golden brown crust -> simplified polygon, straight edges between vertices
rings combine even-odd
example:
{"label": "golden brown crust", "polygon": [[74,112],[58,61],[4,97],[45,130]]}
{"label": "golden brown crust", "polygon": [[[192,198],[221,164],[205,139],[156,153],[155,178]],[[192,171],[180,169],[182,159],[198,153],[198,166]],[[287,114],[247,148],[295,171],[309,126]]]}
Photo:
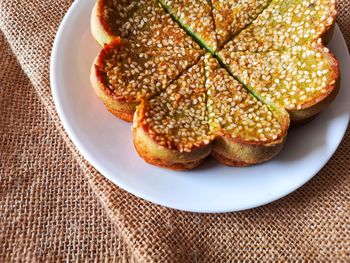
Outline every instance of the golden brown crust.
{"label": "golden brown crust", "polygon": [[94,7],[91,14],[91,32],[96,41],[102,46],[109,43],[118,36],[113,35],[113,33],[107,23],[103,17],[103,8],[105,5],[105,1],[107,0],[98,0],[94,6]]}
{"label": "golden brown crust", "polygon": [[190,152],[181,152],[177,150],[171,150],[161,146],[150,137],[145,130],[142,124],[144,111],[143,103],[141,102],[140,106],[137,109],[134,116],[133,134],[134,136],[134,145],[136,150],[142,159],[151,164],[175,170],[187,170],[192,169],[197,166],[210,154],[211,150],[211,144],[198,148],[194,149]]}
{"label": "golden brown crust", "polygon": [[132,122],[133,118],[134,112],[119,111],[114,108],[113,108],[106,106],[107,110],[117,117],[123,120],[128,122]]}
{"label": "golden brown crust", "polygon": [[143,146],[141,142],[136,140],[134,135],[134,146],[137,152],[142,159],[146,162],[153,165],[173,170],[180,170],[178,171],[185,170],[190,170],[200,165],[205,159],[205,158],[198,160],[190,162],[184,163],[172,163],[170,159],[166,161],[156,157],[144,147]]}
{"label": "golden brown crust", "polygon": [[105,55],[114,45],[118,45],[120,42],[120,38],[114,36],[102,15],[102,11],[106,0],[98,0],[94,6],[91,16],[91,32],[96,41],[102,46],[106,46],[100,52],[96,58],[92,66],[90,76],[90,80],[93,88],[95,92],[99,97],[105,105],[108,110],[113,114],[118,117],[126,121],[131,122],[133,118],[134,111],[135,105],[119,101],[115,98],[113,98],[112,90],[108,88],[105,82],[105,73],[101,70],[103,61]]}
{"label": "golden brown crust", "polygon": [[[334,100],[338,93],[340,86],[340,75],[339,62],[332,53],[328,53],[329,60],[330,60],[333,66],[333,75],[332,79],[336,81],[327,88],[329,92],[325,94],[322,98],[318,98],[318,101],[311,101],[307,104],[303,105],[303,109],[299,110],[289,110],[288,113],[290,114],[291,124],[293,127],[301,125],[310,121],[319,113],[323,110]],[[333,7],[329,7],[334,10],[333,11],[329,19],[332,22],[324,26],[324,31],[319,34],[319,36],[322,40],[322,44],[318,44],[318,49],[322,50],[329,42],[332,38],[334,32],[336,17],[337,17],[336,2]]]}
{"label": "golden brown crust", "polygon": [[292,111],[288,111],[290,115],[292,124],[292,126],[296,126],[303,123],[308,123],[306,122],[310,121],[331,104],[331,103],[336,97],[339,91],[340,85],[340,76],[336,81],[334,88],[332,88],[331,92],[325,97],[320,101],[308,108],[302,109],[303,110]]}
{"label": "golden brown crust", "polygon": [[259,163],[266,161],[270,159],[280,152],[284,144],[288,129],[289,125],[289,118],[285,117],[283,122],[281,130],[285,132],[277,139],[264,142],[260,142],[246,141],[240,138],[233,138],[228,134],[223,134],[219,136],[214,140],[213,145],[212,156],[219,161],[227,165],[232,166],[247,166]]}
{"label": "golden brown crust", "polygon": [[214,141],[213,146],[212,156],[219,161],[227,165],[232,166],[247,166],[259,163],[266,161],[270,159],[280,152],[283,146],[285,139],[285,137],[278,141],[276,141],[270,144],[252,143],[248,143],[238,139],[234,139],[228,136],[220,136]]}
{"label": "golden brown crust", "polygon": [[[314,101],[308,105],[303,105],[303,110],[288,111],[290,115],[291,121],[291,126],[296,127],[307,123],[312,120],[332,102],[336,97],[339,91],[340,85],[340,72],[339,63],[333,53],[328,53],[329,60],[333,66],[333,73],[332,78],[335,82],[326,89],[330,92],[327,93],[317,102]],[[337,17],[336,2],[334,2],[334,6],[330,8],[334,10],[330,17],[331,23],[325,25],[324,31],[318,36],[322,39],[322,44],[317,45],[319,50],[323,50],[332,38],[334,33],[336,17]]]}
{"label": "golden brown crust", "polygon": [[103,69],[103,62],[106,55],[109,52],[117,46],[121,44],[120,38],[115,38],[112,42],[104,47],[96,58],[93,64],[91,69],[90,80],[93,88],[95,92],[105,105],[109,111],[118,117],[126,121],[132,122],[134,112],[137,104],[133,98],[121,98],[116,96],[106,83],[106,74]]}
{"label": "golden brown crust", "polygon": [[322,33],[321,31],[319,35],[317,38],[321,38],[324,45],[327,45],[328,43],[331,39],[333,35],[336,21],[337,13],[338,15],[337,9],[337,5],[335,1],[330,8],[330,9],[334,11],[332,13],[329,17],[329,19],[330,23],[326,24]]}
{"label": "golden brown crust", "polygon": [[213,157],[225,164],[232,166],[246,166],[251,165],[269,160],[274,156],[282,149],[287,133],[289,122],[288,117],[284,118],[282,130],[286,131],[280,137],[273,141],[267,141],[263,143],[259,142],[248,142],[240,138],[232,138],[230,134],[222,134],[215,138],[212,144],[196,148],[190,152],[182,152],[175,150],[171,150],[161,146],[148,135],[143,123],[144,115],[146,111],[144,102],[141,102],[136,111],[134,117],[133,133],[134,137],[134,144],[138,154],[147,162],[159,166],[177,170],[179,169],[184,170],[191,169],[198,165],[211,153]]}
{"label": "golden brown crust", "polygon": [[252,165],[252,164],[244,162],[238,161],[236,161],[232,159],[228,158],[223,155],[219,153],[214,150],[213,150],[211,154],[212,157],[221,163],[228,166],[237,167],[244,167]]}
{"label": "golden brown crust", "polygon": [[142,100],[134,115],[133,134],[134,141],[134,145],[138,153],[145,161],[154,165],[176,170],[186,170],[191,169],[197,166],[210,154],[211,150],[211,144],[195,148],[190,152],[181,152],[177,150],[171,149],[161,146],[149,136],[147,132],[144,127],[143,123],[145,111],[145,102]]}

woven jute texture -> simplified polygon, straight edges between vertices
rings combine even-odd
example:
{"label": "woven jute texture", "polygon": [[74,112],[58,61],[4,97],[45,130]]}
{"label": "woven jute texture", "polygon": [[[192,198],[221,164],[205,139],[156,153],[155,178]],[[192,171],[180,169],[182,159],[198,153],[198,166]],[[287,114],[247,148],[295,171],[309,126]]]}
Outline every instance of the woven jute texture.
{"label": "woven jute texture", "polygon": [[97,257],[112,259],[116,257],[128,258],[126,248],[120,237],[119,233],[86,181],[82,172],[52,120],[37,96],[28,79],[19,66],[16,60],[1,34],[0,39],[0,137],[0,233],[0,262],[12,260],[52,261],[57,259],[62,261]]}
{"label": "woven jute texture", "polygon": [[[53,104],[49,82],[49,61],[53,40],[59,24],[72,1],[12,0],[0,0],[0,28],[3,33],[0,38],[0,238],[0,262],[24,261],[29,262],[55,261],[132,262],[223,262],[263,260],[280,261],[301,259],[313,261],[350,261],[350,132],[348,131],[341,145],[334,156],[318,175],[303,187],[287,197],[266,206],[238,213],[220,214],[198,214],[182,212],[158,206],[132,196],[107,180],[85,161],[70,141],[61,125]],[[338,21],[349,45],[350,41],[350,0],[338,2],[340,14]]]}

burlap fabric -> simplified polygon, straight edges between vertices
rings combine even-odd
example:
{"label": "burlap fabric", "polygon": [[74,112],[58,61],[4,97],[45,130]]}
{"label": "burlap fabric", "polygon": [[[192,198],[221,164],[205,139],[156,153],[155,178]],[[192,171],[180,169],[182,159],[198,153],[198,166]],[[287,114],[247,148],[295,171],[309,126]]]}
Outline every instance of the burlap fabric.
{"label": "burlap fabric", "polygon": [[[49,82],[49,61],[52,44],[59,23],[72,1],[0,0],[0,28],[4,34],[0,38],[0,232],[0,262],[22,261],[33,262],[49,261],[140,262],[221,262],[256,260],[280,261],[297,259],[325,261],[329,260],[350,261],[350,131],[332,159],[320,173],[305,186],[287,197],[264,207],[238,213],[222,214],[197,214],[181,212],[158,206],[132,196],[111,183],[98,173],[81,156],[65,134],[53,105]],[[338,21],[349,44],[350,40],[350,0],[339,1],[340,15]]]}

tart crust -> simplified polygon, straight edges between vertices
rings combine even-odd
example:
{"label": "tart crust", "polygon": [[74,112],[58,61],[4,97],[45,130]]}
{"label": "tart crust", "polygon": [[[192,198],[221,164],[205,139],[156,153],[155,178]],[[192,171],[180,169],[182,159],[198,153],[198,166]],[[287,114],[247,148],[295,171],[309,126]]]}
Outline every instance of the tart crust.
{"label": "tart crust", "polygon": [[98,1],[97,1],[93,8],[91,16],[90,25],[91,23],[91,32],[94,38],[102,47],[106,44],[110,43],[116,36],[110,31],[108,26],[106,25],[105,21],[102,17],[102,13],[103,7],[105,3],[105,0],[100,0]]}
{"label": "tart crust", "polygon": [[214,140],[213,145],[212,156],[220,162],[226,165],[231,166],[248,166],[266,161],[272,158],[280,152],[283,147],[286,136],[286,132],[283,137],[278,140],[268,143],[269,142],[264,143],[248,142],[239,138],[233,138],[228,134],[218,137]]}
{"label": "tart crust", "polygon": [[130,97],[128,100],[119,98],[115,96],[112,90],[107,86],[105,81],[106,77],[105,73],[102,69],[102,65],[105,57],[108,52],[112,49],[121,44],[121,38],[115,38],[109,45],[105,45],[104,49],[101,51],[94,61],[91,69],[90,78],[91,83],[94,90],[97,95],[105,105],[108,110],[113,114],[118,117],[126,121],[131,122],[133,118],[133,116],[137,103],[133,102],[133,98]]}
{"label": "tart crust", "polygon": [[139,155],[147,162],[151,164],[175,170],[187,170],[192,169],[197,166],[209,155],[210,155],[212,146],[209,144],[194,148],[189,152],[181,152],[177,150],[173,149],[169,149],[160,145],[154,140],[149,136],[143,127],[142,122],[145,116],[145,103],[143,100],[139,106],[138,106],[134,116],[133,132],[134,140],[134,145]]}

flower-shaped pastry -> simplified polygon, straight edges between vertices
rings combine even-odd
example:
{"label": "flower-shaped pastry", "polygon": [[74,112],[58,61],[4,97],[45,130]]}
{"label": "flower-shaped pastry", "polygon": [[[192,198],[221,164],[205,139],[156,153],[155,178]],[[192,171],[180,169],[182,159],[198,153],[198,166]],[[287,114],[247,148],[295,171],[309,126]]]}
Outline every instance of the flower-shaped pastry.
{"label": "flower-shaped pastry", "polygon": [[134,145],[140,156],[146,161],[152,164],[173,169],[191,169],[198,165],[210,154],[224,164],[236,166],[244,166],[266,161],[279,152],[286,138],[290,122],[299,123],[311,119],[331,102],[337,94],[339,74],[338,62],[322,43],[329,38],[336,13],[334,0],[271,0],[244,0],[240,1],[202,0],[187,1],[173,0],[98,0],[92,14],[91,26],[94,37],[103,47],[92,66],[91,77],[92,85],[98,95],[112,113],[125,120],[133,122]]}

